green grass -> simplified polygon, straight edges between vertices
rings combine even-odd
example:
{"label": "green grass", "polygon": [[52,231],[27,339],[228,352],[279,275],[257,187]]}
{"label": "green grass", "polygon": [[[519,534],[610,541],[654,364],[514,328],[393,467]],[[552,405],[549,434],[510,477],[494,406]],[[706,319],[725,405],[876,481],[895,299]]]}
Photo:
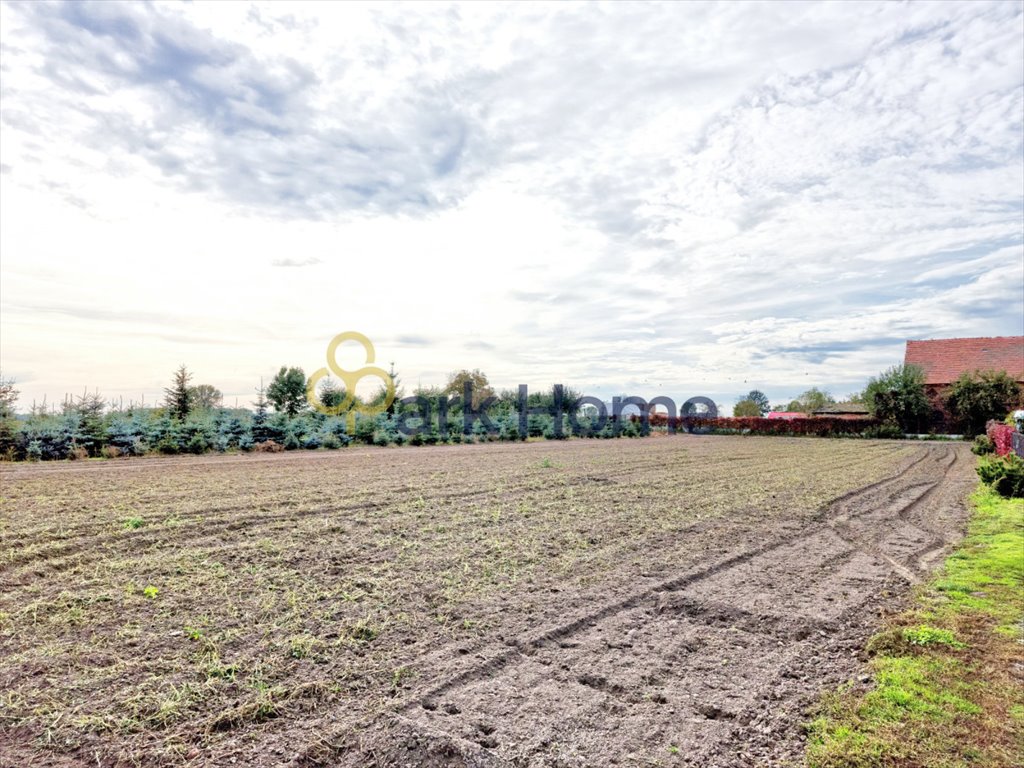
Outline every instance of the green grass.
{"label": "green grass", "polygon": [[807,763],[812,768],[863,768],[884,766],[947,768],[1024,765],[1024,696],[1015,667],[1020,661],[1024,610],[1024,501],[1005,499],[982,487],[972,498],[975,509],[968,536],[958,551],[948,558],[942,573],[917,593],[914,607],[895,619],[887,630],[875,636],[868,644],[874,681],[868,688],[849,686],[825,697],[809,727]]}

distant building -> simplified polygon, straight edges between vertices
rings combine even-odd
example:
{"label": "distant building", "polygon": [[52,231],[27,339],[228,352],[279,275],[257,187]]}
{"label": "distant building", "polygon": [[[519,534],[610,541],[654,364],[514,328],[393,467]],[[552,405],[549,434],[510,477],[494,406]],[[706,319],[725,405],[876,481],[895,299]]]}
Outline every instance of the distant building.
{"label": "distant building", "polygon": [[827,405],[813,411],[812,415],[816,417],[822,417],[846,419],[858,419],[871,418],[870,410],[867,405],[859,403],[845,402],[843,403],[835,403]]}
{"label": "distant building", "polygon": [[774,419],[796,419],[807,418],[807,414],[803,412],[770,411],[765,418]]}
{"label": "distant building", "polygon": [[928,340],[910,340],[906,341],[905,364],[919,366],[924,372],[926,393],[933,406],[933,421],[937,426],[947,420],[942,399],[945,390],[963,374],[978,371],[1004,371],[1024,388],[1024,336],[1007,337],[987,337]]}

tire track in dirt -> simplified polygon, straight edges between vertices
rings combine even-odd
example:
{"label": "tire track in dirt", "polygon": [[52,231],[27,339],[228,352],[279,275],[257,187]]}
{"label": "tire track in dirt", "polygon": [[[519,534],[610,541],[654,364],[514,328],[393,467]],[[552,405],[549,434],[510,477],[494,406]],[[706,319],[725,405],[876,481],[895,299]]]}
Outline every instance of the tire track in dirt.
{"label": "tire track in dirt", "polygon": [[944,551],[966,519],[963,498],[973,482],[968,468],[957,468],[959,448],[926,446],[892,475],[836,498],[801,533],[781,536],[707,566],[673,577],[545,629],[505,641],[504,647],[436,651],[421,666],[438,670],[433,682],[398,710],[388,738],[415,745],[402,754],[383,750],[390,765],[443,765],[548,766],[622,762],[674,746],[696,765],[751,765],[751,756],[760,755],[759,764],[773,764],[777,757],[799,753],[798,724],[803,707],[817,691],[823,668],[853,671],[852,655],[870,629],[883,591],[899,591],[922,577],[933,553]]}

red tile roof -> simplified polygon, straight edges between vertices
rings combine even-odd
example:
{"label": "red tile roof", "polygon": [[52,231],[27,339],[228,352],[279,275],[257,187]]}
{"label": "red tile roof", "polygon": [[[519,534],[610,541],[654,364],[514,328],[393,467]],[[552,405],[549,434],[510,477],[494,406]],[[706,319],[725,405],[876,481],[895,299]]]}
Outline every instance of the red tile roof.
{"label": "red tile roof", "polygon": [[906,342],[905,364],[913,364],[921,367],[925,373],[926,384],[943,385],[953,383],[962,373],[978,370],[1004,370],[1018,382],[1024,382],[1024,336],[1009,337],[990,337],[929,340],[910,340]]}

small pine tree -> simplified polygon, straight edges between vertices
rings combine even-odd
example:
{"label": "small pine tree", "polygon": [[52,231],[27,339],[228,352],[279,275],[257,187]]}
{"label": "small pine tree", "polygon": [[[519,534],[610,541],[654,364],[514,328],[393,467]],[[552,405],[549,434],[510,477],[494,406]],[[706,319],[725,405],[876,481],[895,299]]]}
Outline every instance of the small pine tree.
{"label": "small pine tree", "polygon": [[256,409],[252,418],[251,431],[253,443],[257,443],[266,442],[269,438],[269,431],[267,422],[268,416],[268,402],[265,396],[265,391],[261,381],[261,385],[257,390],[258,400],[253,403]]}
{"label": "small pine tree", "polygon": [[194,394],[189,385],[192,376],[183,363],[175,373],[172,386],[165,389],[166,397],[165,404],[171,416],[181,421],[185,420],[192,409]]}
{"label": "small pine tree", "polygon": [[75,403],[71,409],[79,416],[78,428],[74,438],[76,446],[84,448],[93,456],[99,455],[106,436],[104,421],[104,411],[106,407],[106,401],[97,392],[91,393],[85,392]]}

